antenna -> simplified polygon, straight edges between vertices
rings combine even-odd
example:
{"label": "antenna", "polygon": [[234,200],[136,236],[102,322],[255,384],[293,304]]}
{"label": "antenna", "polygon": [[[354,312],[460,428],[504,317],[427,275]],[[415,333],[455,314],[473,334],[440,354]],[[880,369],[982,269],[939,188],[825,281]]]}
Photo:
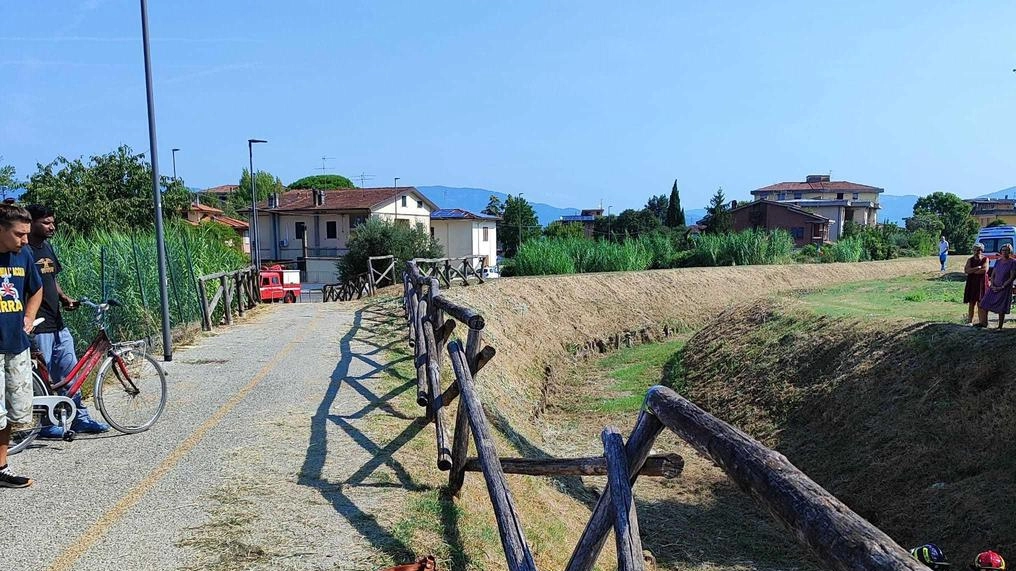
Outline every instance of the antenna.
{"label": "antenna", "polygon": [[332,160],[335,158],[331,157],[323,156],[321,158],[322,163],[322,167],[314,169],[317,170],[321,170],[323,174],[327,169],[325,162],[327,160]]}
{"label": "antenna", "polygon": [[362,173],[351,178],[359,179],[361,183],[360,187],[364,189],[364,182],[373,179],[375,175],[370,174],[366,174],[362,172]]}

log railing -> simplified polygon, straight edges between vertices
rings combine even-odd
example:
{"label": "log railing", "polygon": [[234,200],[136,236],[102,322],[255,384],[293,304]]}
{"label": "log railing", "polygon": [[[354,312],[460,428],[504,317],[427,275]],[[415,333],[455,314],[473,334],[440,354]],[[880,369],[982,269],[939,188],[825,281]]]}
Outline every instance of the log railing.
{"label": "log railing", "polygon": [[349,301],[371,295],[369,279],[367,273],[363,273],[354,276],[341,282],[322,286],[322,302],[337,301]]}
{"label": "log railing", "polygon": [[[924,568],[888,536],[855,513],[790,463],[788,459],[706,412],[663,385],[651,387],[626,443],[617,429],[609,426],[601,433],[604,449],[603,457],[559,459],[500,458],[476,386],[477,376],[497,352],[483,343],[484,318],[478,312],[442,296],[438,277],[423,274],[416,261],[409,261],[403,278],[404,308],[409,327],[409,343],[415,353],[418,404],[426,407],[427,417],[435,426],[437,468],[449,472],[449,490],[457,495],[462,488],[466,471],[483,473],[509,570],[536,570],[505,476],[510,473],[540,476],[579,475],[607,475],[607,483],[570,558],[565,571],[591,571],[611,529],[615,530],[619,571],[642,571],[645,567],[632,488],[639,475],[678,477],[684,462],[678,455],[649,455],[655,440],[666,427],[720,467],[742,489],[752,495],[802,543],[814,552],[823,566],[836,571],[919,571]],[[447,352],[454,378],[444,385],[441,380],[443,352]],[[465,344],[452,336],[459,322],[467,327]],[[458,398],[454,427],[450,429],[447,408]],[[477,457],[468,458],[469,440],[474,442]]]}
{"label": "log railing", "polygon": [[457,258],[436,258],[430,259],[418,258],[413,260],[422,276],[436,278],[446,287],[451,287],[453,279],[460,280],[462,285],[469,285],[469,278],[475,278],[479,284],[484,282],[483,274],[486,264],[487,256],[471,255]]}
{"label": "log railing", "polygon": [[[243,316],[246,310],[253,309],[260,301],[260,295],[259,272],[251,266],[237,271],[216,273],[198,277],[197,282],[202,316],[202,329],[209,332],[213,326],[213,321],[218,314],[220,301],[222,302],[221,313],[225,325],[231,325],[234,311],[239,316]],[[210,291],[214,292],[209,296]]]}

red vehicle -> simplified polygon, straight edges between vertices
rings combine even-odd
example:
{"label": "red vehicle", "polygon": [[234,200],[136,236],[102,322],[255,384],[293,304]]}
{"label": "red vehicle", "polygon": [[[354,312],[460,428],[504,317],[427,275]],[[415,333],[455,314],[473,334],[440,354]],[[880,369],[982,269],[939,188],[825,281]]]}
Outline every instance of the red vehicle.
{"label": "red vehicle", "polygon": [[274,302],[281,301],[287,303],[297,302],[301,290],[299,270],[289,270],[280,265],[274,265],[260,270],[260,294],[262,302]]}

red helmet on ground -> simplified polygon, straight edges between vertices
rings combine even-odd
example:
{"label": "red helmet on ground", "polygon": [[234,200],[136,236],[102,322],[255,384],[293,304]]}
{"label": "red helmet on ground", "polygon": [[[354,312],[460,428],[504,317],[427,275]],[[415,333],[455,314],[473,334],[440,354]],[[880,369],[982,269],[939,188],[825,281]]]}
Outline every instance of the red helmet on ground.
{"label": "red helmet on ground", "polygon": [[996,570],[1006,570],[1006,565],[1005,560],[996,552],[989,550],[979,553],[975,560],[974,565],[975,569]]}

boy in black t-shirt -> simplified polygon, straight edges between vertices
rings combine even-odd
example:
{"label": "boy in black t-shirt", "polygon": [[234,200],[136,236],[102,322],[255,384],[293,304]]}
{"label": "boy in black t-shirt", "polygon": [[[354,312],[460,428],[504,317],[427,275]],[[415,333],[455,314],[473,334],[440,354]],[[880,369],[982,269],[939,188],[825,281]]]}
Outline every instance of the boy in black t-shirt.
{"label": "boy in black t-shirt", "polygon": [[9,204],[0,204],[0,376],[3,380],[0,384],[0,487],[21,488],[29,486],[33,483],[31,479],[15,474],[9,469],[7,455],[12,426],[26,427],[31,425],[33,396],[29,342],[28,335],[42,301],[42,283],[30,252],[26,247],[31,227],[31,216],[23,208]]}
{"label": "boy in black t-shirt", "polygon": [[[56,383],[63,380],[72,370],[77,363],[74,339],[62,320],[61,307],[71,311],[77,308],[78,302],[62,291],[56,277],[63,269],[49,241],[56,232],[55,216],[52,209],[41,205],[30,205],[26,208],[32,218],[29,246],[42,279],[43,300],[37,316],[45,319],[35,330],[34,345],[41,352],[52,382]],[[81,400],[81,394],[79,390],[75,395],[69,395],[77,405],[77,413],[71,427],[73,431],[83,433],[101,433],[110,430],[109,426],[92,418]],[[63,437],[63,427],[53,425],[45,417],[40,437],[58,439]]]}

